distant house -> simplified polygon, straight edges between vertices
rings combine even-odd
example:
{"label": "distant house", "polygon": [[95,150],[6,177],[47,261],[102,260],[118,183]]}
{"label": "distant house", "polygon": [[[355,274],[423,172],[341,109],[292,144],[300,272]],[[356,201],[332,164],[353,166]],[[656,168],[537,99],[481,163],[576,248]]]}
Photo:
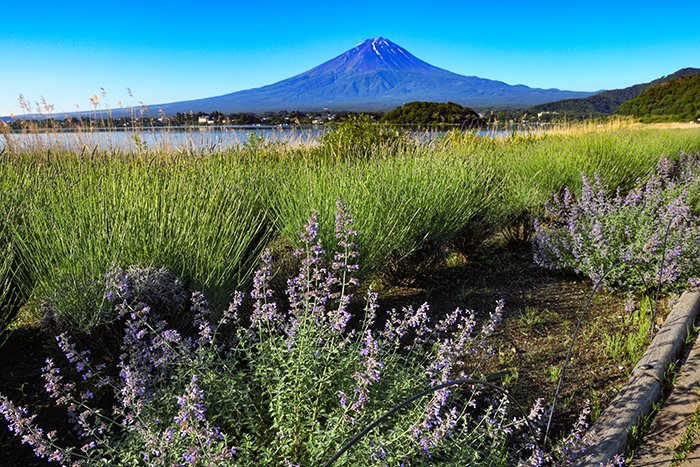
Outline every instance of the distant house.
{"label": "distant house", "polygon": [[211,125],[215,123],[215,121],[212,117],[208,115],[203,115],[205,116],[199,116],[198,119],[198,124],[200,124]]}

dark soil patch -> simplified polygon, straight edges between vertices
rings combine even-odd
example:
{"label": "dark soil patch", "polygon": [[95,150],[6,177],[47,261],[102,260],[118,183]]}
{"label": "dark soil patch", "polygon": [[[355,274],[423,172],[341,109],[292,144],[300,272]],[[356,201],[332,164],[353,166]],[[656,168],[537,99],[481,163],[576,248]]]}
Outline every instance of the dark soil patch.
{"label": "dark soil patch", "polygon": [[[416,306],[428,301],[433,316],[437,318],[458,307],[471,309],[485,318],[495,307],[497,298],[505,300],[504,318],[494,335],[497,354],[489,371],[509,370],[512,374],[503,381],[512,395],[525,407],[541,396],[549,407],[579,317],[591,294],[593,285],[588,278],[543,269],[534,264],[530,244],[505,245],[502,241],[492,239],[471,257],[450,256],[443,266],[416,281],[409,287],[392,287],[380,295],[381,308]],[[624,295],[599,288],[585,315],[563,383],[555,412],[553,431],[569,429],[587,403],[591,406],[593,418],[597,418],[627,380],[634,363],[626,359],[612,359],[606,349],[606,336],[623,335],[630,331],[625,321]],[[658,312],[663,316],[666,310]]]}

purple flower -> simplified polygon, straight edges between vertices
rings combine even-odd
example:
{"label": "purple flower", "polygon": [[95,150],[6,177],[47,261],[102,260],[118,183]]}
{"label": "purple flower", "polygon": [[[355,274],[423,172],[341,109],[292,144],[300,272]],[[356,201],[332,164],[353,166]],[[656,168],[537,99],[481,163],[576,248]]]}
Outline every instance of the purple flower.
{"label": "purple flower", "polygon": [[[582,195],[576,200],[567,189],[561,201],[556,197],[545,209],[545,218],[535,221],[534,259],[537,264],[552,269],[569,269],[586,274],[596,283],[607,272],[606,283],[630,289],[652,287],[657,284],[673,284],[683,282],[697,272],[697,257],[700,251],[697,240],[700,236],[700,223],[689,205],[687,187],[700,173],[699,157],[692,159],[682,158],[683,169],[664,159],[659,162],[656,173],[651,175],[645,183],[631,190],[624,197],[619,190],[612,197],[601,179],[596,173],[593,184],[582,174]],[[612,268],[619,262],[631,263],[634,273],[628,268]]]}
{"label": "purple flower", "polygon": [[238,320],[238,311],[243,301],[244,295],[243,293],[236,291],[234,295],[233,299],[227,308],[222,315],[218,324],[219,326],[223,326]]}
{"label": "purple flower", "polygon": [[311,215],[309,218],[305,227],[305,230],[300,233],[300,237],[302,241],[307,244],[312,244],[316,240],[318,232],[318,210],[313,210]]}
{"label": "purple flower", "polygon": [[0,394],[0,411],[8,423],[8,428],[16,435],[21,436],[22,443],[32,446],[37,457],[46,458],[50,461],[62,461],[64,457],[63,451],[54,445],[53,440],[57,436],[55,431],[46,434],[35,422],[36,415],[29,416],[26,408],[16,406],[2,394]]}
{"label": "purple flower", "polygon": [[339,402],[340,402],[341,407],[346,408],[348,399],[346,394],[342,391],[338,391]]}
{"label": "purple flower", "polygon": [[187,434],[191,434],[196,421],[200,421],[204,420],[206,410],[203,404],[204,398],[204,393],[197,385],[197,376],[193,374],[191,380],[186,389],[185,394],[176,397],[177,402],[180,407],[178,414],[175,418],[175,422],[180,426],[180,436],[183,437]]}
{"label": "purple flower", "polygon": [[489,321],[486,323],[482,329],[482,335],[485,337],[491,334],[495,329],[502,319],[504,307],[505,305],[504,300],[500,299],[501,300],[497,300],[495,309],[490,315]]}

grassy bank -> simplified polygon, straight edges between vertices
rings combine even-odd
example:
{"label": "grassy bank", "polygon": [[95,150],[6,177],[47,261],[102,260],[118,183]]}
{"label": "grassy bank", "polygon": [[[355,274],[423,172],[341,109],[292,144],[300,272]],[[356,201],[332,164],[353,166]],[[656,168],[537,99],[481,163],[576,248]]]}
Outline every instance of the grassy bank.
{"label": "grassy bank", "polygon": [[312,146],[267,144],[260,139],[231,150],[204,152],[177,150],[152,152],[142,146],[129,151],[66,152],[54,147],[3,153],[1,165],[0,233],[6,252],[0,270],[4,311],[13,309],[11,300],[21,300],[34,314],[49,310],[70,326],[86,331],[110,318],[97,291],[112,266],[164,266],[183,279],[191,288],[204,290],[218,306],[224,306],[234,289],[242,287],[251,279],[252,267],[262,248],[274,241],[298,242],[297,236],[312,209],[318,209],[325,243],[332,244],[334,204],[339,196],[349,204],[359,232],[360,267],[363,277],[407,266],[404,262],[415,250],[436,249],[450,241],[468,251],[496,230],[508,229],[518,238],[528,237],[532,218],[540,213],[545,203],[566,186],[580,191],[581,173],[598,173],[613,187],[629,190],[638,178],[645,178],[663,155],[676,159],[680,153],[700,151],[700,130],[618,130],[501,138],[485,138],[453,131],[440,140],[417,142],[404,135],[375,135],[376,127],[360,125],[347,129],[344,138],[328,139]]}
{"label": "grassy bank", "polygon": [[[450,459],[459,464],[509,465],[519,462],[562,464],[577,453],[577,440],[586,427],[586,398],[594,419],[608,402],[652,332],[650,311],[622,293],[599,293],[582,326],[573,363],[562,369],[570,334],[592,286],[570,272],[585,271],[579,262],[605,249],[599,245],[552,273],[534,265],[531,245],[509,241],[528,239],[536,216],[551,243],[570,235],[610,246],[630,222],[617,214],[616,189],[636,200],[658,218],[658,211],[648,199],[672,200],[687,211],[687,238],[697,239],[697,172],[700,136],[699,130],[622,129],[490,139],[454,131],[435,141],[359,121],[309,146],[269,143],[257,137],[231,150],[174,149],[153,151],[141,144],[128,149],[69,151],[56,146],[4,151],[0,164],[1,312],[8,322],[22,305],[22,317],[41,318],[51,327],[26,326],[10,337],[2,357],[8,377],[0,392],[2,414],[16,433],[23,432],[38,456],[86,462],[212,463],[320,465],[363,427],[420,390],[466,377],[487,380],[493,395],[462,388],[440,391],[398,414],[344,455],[345,464],[412,459]],[[417,276],[431,257],[439,265],[390,300],[393,312],[371,292],[363,312],[361,300],[351,299],[356,269],[365,283]],[[546,401],[565,372],[568,376],[557,401],[552,436],[542,435]],[[14,400],[30,406],[28,411],[78,437],[46,435]],[[64,329],[59,344],[66,355],[46,360],[42,344]],[[256,274],[251,270],[265,247],[273,247],[275,263],[267,256]],[[571,188],[567,203],[543,207],[566,187]],[[79,401],[48,413],[49,398]],[[79,427],[58,420],[79,406]],[[636,197],[645,180],[649,196],[663,187],[668,196]],[[0,448],[15,456],[19,447],[0,438]],[[596,171],[608,186],[585,184]],[[609,230],[597,215],[620,220]],[[530,417],[510,403],[531,404]],[[75,365],[72,371],[58,370],[66,358]],[[592,207],[571,209],[573,197]],[[288,290],[274,272],[283,266]],[[252,290],[249,296],[233,295],[235,289]],[[106,419],[102,409],[119,401]],[[684,163],[658,162],[664,156]],[[666,182],[658,185],[659,166]],[[296,260],[288,252],[300,246]]]}

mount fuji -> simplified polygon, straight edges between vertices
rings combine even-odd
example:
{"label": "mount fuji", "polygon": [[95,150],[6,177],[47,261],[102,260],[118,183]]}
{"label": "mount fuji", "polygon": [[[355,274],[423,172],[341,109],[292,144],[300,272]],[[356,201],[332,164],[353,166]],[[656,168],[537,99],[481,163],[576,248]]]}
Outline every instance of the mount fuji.
{"label": "mount fuji", "polygon": [[532,88],[522,85],[509,85],[503,82],[476,77],[460,75],[424,62],[390,40],[380,37],[373,39],[368,39],[342,54],[316,67],[290,78],[263,87],[235,92],[214,97],[149,106],[171,114],[179,112],[209,112],[218,111],[224,113],[294,110],[305,111],[332,110],[377,111],[388,110],[411,101],[453,102],[479,109],[501,107],[525,107],[559,100],[589,96],[594,93]]}

